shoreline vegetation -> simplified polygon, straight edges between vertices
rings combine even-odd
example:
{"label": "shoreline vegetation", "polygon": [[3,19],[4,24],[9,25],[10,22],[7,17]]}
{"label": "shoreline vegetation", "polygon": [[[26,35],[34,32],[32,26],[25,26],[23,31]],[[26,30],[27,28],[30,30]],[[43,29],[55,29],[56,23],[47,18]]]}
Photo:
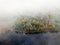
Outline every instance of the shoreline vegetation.
{"label": "shoreline vegetation", "polygon": [[[56,24],[56,20],[53,20],[52,16],[53,17],[52,15],[42,16],[36,15],[38,16],[24,16],[20,18],[17,22],[16,24],[15,22],[15,27],[14,28],[16,32],[22,32],[28,34],[35,34],[40,33],[53,32],[51,33],[55,32],[59,32],[59,28],[60,26]],[[57,22],[58,22],[58,21],[57,20]]]}

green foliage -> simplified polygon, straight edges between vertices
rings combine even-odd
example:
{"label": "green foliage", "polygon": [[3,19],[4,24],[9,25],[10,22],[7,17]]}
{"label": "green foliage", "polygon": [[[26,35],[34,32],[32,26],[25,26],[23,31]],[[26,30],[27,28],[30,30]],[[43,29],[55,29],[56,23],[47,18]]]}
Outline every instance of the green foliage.
{"label": "green foliage", "polygon": [[15,26],[16,31],[17,30],[29,32],[34,32],[43,31],[46,30],[44,31],[51,29],[55,29],[55,25],[48,20],[50,20],[48,16],[48,18],[46,17],[42,17],[42,18],[38,16],[34,17],[30,17],[27,16],[23,17],[20,19],[19,20],[17,24]]}

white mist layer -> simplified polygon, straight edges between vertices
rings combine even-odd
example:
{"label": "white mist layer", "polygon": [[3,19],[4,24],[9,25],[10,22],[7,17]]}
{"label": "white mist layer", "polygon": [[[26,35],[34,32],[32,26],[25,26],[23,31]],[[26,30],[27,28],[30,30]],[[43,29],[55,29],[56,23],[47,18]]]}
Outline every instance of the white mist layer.
{"label": "white mist layer", "polygon": [[58,0],[0,0],[0,33],[3,33],[7,30],[11,28],[11,25],[12,27],[14,23],[16,19],[16,18],[22,15],[28,15],[33,16],[38,14],[41,13],[44,15],[48,15],[46,14],[50,13],[55,16],[54,18],[58,20],[59,18],[60,20],[59,16],[60,18],[60,1]]}

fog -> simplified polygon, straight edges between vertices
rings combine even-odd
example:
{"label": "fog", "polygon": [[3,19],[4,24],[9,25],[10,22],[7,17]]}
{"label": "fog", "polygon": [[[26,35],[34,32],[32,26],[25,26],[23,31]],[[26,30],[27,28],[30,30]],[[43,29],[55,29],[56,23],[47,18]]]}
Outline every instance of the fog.
{"label": "fog", "polygon": [[14,26],[16,20],[20,18],[23,14],[24,17],[25,15],[30,16],[43,15],[43,16],[46,15],[50,14],[54,16],[52,17],[57,20],[59,20],[60,18],[60,0],[0,0],[0,45],[60,45],[60,33],[48,33],[50,32],[39,34],[27,35],[14,32],[13,30],[13,26]]}
{"label": "fog", "polygon": [[22,15],[30,15],[31,16],[36,15],[40,13],[45,14],[51,13],[51,14],[55,15],[55,17],[59,19],[60,15],[60,1],[58,0],[0,0],[0,33],[4,33],[6,30],[11,28],[11,25],[12,27],[14,23],[17,18]]}

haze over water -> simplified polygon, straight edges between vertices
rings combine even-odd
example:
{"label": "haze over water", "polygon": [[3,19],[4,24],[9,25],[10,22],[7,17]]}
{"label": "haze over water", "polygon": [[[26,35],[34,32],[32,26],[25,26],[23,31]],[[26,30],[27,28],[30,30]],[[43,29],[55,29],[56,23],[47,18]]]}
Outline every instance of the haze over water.
{"label": "haze over water", "polygon": [[37,14],[40,13],[44,14],[51,13],[54,15],[56,16],[54,17],[58,17],[59,20],[60,15],[59,11],[60,13],[60,1],[58,0],[0,0],[0,33],[4,32],[5,30],[6,29],[13,25],[15,20],[16,20],[16,18],[22,15],[28,15],[32,16]]}

